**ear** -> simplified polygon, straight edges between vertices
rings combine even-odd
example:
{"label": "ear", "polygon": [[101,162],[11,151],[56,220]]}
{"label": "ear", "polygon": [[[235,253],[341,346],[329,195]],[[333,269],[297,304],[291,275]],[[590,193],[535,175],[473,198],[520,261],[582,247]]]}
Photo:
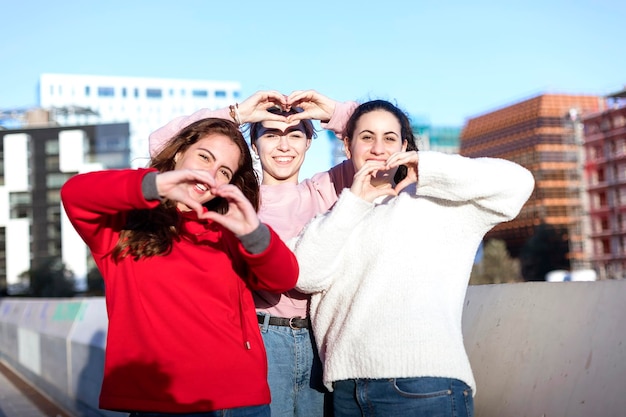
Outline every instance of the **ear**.
{"label": "ear", "polygon": [[174,155],[174,162],[176,165],[180,157],[181,152],[180,151],[178,152]]}
{"label": "ear", "polygon": [[307,151],[310,147],[312,142],[312,139],[308,138],[307,139],[306,145],[306,149]]}
{"label": "ear", "polygon": [[258,150],[255,143],[253,143],[252,142],[251,147],[253,151],[256,155],[257,157],[258,155]]}
{"label": "ear", "polygon": [[402,151],[405,152],[407,148],[408,144],[408,141],[406,140],[404,140],[402,146]]}
{"label": "ear", "polygon": [[344,151],[346,155],[347,159],[351,159],[351,155],[349,143],[349,138],[345,137],[343,139],[344,147]]}

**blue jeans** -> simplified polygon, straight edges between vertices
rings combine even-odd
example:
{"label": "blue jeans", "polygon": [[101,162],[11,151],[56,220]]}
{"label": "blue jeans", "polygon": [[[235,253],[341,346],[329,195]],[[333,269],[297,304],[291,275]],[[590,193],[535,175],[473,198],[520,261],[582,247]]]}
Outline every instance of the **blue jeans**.
{"label": "blue jeans", "polygon": [[293,329],[287,326],[280,326],[259,324],[267,353],[268,365],[268,381],[272,398],[270,406],[272,417],[322,417],[324,413],[325,391],[322,384],[321,371],[321,364],[308,329]]}
{"label": "blue jeans", "polygon": [[270,407],[267,405],[263,405],[259,406],[251,406],[219,410],[208,412],[186,413],[179,414],[177,413],[141,412],[134,412],[129,415],[129,417],[270,417]]}
{"label": "blue jeans", "polygon": [[335,417],[402,417],[417,416],[440,417],[473,417],[473,400],[471,388],[462,381],[448,378],[425,377],[416,378],[356,379],[338,381],[334,383],[334,409]]}

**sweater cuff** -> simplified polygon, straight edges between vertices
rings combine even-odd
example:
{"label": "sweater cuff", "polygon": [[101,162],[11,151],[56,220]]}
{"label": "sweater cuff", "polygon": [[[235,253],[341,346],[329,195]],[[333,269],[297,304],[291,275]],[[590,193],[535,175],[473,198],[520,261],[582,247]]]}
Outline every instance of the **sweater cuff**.
{"label": "sweater cuff", "polygon": [[153,171],[147,173],[142,180],[141,187],[142,193],[144,198],[149,201],[154,200],[161,200],[156,184],[156,177],[158,173],[157,171]]}
{"label": "sweater cuff", "polygon": [[264,223],[260,223],[258,227],[252,232],[238,237],[246,251],[252,254],[257,254],[262,252],[266,250],[270,243],[271,235],[268,227]]}

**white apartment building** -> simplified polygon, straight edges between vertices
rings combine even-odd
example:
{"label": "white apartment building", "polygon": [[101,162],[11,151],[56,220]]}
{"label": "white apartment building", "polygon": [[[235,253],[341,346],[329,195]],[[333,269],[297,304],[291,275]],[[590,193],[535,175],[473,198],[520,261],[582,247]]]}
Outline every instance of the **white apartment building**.
{"label": "white apartment building", "polygon": [[39,105],[55,114],[56,121],[62,124],[105,123],[129,122],[130,128],[130,155],[132,168],[145,167],[148,162],[148,138],[150,133],[177,117],[190,114],[201,108],[217,109],[234,103],[240,99],[241,83],[229,81],[219,81],[107,76],[64,74],[41,74],[39,85]]}

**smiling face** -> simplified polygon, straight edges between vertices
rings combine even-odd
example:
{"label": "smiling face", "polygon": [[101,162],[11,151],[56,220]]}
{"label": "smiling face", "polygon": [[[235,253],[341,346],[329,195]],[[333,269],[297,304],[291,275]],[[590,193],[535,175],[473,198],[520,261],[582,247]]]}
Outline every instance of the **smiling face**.
{"label": "smiling face", "polygon": [[[238,168],[241,155],[239,148],[230,137],[222,134],[214,133],[203,137],[188,147],[185,151],[177,153],[174,158],[175,162],[175,169],[198,169],[209,171],[218,185],[229,184]],[[202,204],[214,198],[205,184],[190,184],[188,186],[189,195],[194,199]],[[188,207],[179,203],[179,209],[185,211],[190,209]]]}
{"label": "smiling face", "polygon": [[[407,143],[402,140],[401,131],[401,125],[397,118],[390,112],[383,110],[375,110],[361,115],[356,124],[351,138],[344,138],[344,147],[346,154],[353,163],[356,172],[369,160],[380,161],[385,162],[394,153],[406,150]],[[374,180],[372,180],[373,183],[392,182],[397,168],[384,172],[379,172]]]}
{"label": "smiling face", "polygon": [[311,138],[307,138],[305,131],[301,123],[295,122],[290,124],[276,121],[264,121],[259,131],[259,135],[252,147],[259,156],[263,174],[262,184],[269,185],[289,182],[298,183],[298,175],[305,158],[305,155],[311,144]]}

